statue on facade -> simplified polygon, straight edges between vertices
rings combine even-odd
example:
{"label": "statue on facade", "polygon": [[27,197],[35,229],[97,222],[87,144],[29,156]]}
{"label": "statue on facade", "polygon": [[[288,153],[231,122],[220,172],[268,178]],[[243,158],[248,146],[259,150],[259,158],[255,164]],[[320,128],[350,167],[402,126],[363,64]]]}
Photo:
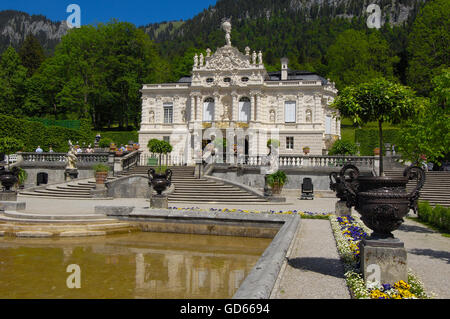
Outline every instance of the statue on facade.
{"label": "statue on facade", "polygon": [[255,65],[257,61],[257,56],[256,51],[254,51],[252,57],[252,64]]}
{"label": "statue on facade", "polygon": [[152,111],[150,111],[150,117],[149,119],[150,123],[153,123],[151,124],[155,123],[155,113]]}
{"label": "statue on facade", "polygon": [[206,57],[210,57],[212,52],[211,49],[208,48],[206,51],[207,53]]}
{"label": "statue on facade", "polygon": [[270,112],[270,121],[271,123],[275,123],[275,112],[276,111],[272,110]]}
{"label": "statue on facade", "polygon": [[263,56],[261,51],[259,51],[258,56],[258,64],[261,65],[263,64]]}
{"label": "statue on facade", "polygon": [[230,21],[227,20],[222,23],[222,27],[223,29],[226,33],[225,40],[226,38],[226,44],[227,46],[231,46],[231,34],[232,26],[230,22]]}
{"label": "statue on facade", "polygon": [[194,59],[194,67],[197,68],[198,67],[199,59],[198,61],[198,56],[199,55],[195,54]]}
{"label": "statue on facade", "polygon": [[200,60],[199,61],[200,65],[198,66],[202,67],[204,64],[204,57],[202,52],[200,55]]}

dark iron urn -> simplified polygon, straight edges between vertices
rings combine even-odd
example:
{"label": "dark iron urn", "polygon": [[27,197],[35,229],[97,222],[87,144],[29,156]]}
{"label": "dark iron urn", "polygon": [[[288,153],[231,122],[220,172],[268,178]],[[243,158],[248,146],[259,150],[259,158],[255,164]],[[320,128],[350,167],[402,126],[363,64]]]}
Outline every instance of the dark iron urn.
{"label": "dark iron urn", "polygon": [[155,170],[151,168],[148,172],[149,182],[149,186],[153,188],[157,193],[160,197],[164,191],[169,187],[171,186],[172,171],[169,169],[166,170],[164,174],[157,174]]}
{"label": "dark iron urn", "polygon": [[11,188],[18,182],[19,169],[16,167],[9,169],[4,167],[0,167],[0,180],[3,187],[3,191],[7,192],[11,192]]}
{"label": "dark iron urn", "polygon": [[[361,219],[367,227],[374,231],[371,236],[370,239],[385,239],[394,238],[392,232],[399,228],[404,221],[403,219],[408,213],[410,209],[416,209],[419,192],[422,188],[425,182],[425,172],[419,167],[415,166],[411,166],[405,169],[403,176],[399,178],[367,176],[361,176],[357,167],[350,164],[343,167],[339,175],[339,182],[335,187],[341,191],[340,195],[345,199],[349,208],[354,207],[361,214]],[[407,192],[406,186],[408,181],[417,179],[417,185],[412,192]]]}

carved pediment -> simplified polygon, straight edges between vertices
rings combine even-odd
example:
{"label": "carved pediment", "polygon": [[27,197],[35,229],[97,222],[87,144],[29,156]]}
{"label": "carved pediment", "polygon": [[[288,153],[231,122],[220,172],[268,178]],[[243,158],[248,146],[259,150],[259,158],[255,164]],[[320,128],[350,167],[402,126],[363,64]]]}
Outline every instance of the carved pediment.
{"label": "carved pediment", "polygon": [[249,69],[253,68],[250,62],[250,57],[244,55],[236,48],[230,46],[226,46],[218,49],[206,62],[205,69],[210,70],[221,70],[219,71],[228,70]]}

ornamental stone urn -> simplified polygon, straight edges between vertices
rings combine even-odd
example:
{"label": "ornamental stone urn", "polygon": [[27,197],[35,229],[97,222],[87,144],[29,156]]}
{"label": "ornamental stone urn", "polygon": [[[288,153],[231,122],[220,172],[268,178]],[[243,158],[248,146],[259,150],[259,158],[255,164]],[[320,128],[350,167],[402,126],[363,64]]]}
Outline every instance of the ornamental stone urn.
{"label": "ornamental stone urn", "polygon": [[11,168],[13,169],[9,169],[4,167],[0,167],[0,180],[3,187],[3,191],[6,192],[12,192],[11,189],[18,181],[19,169],[16,167]]}
{"label": "ornamental stone urn", "polygon": [[167,188],[171,186],[172,171],[169,169],[166,170],[164,174],[157,174],[153,168],[148,171],[149,182],[149,186],[154,189],[157,193],[157,195],[151,195],[150,204],[151,208],[159,208],[168,209],[168,197],[162,194]]}
{"label": "ornamental stone urn", "polygon": [[[425,182],[425,173],[420,167],[412,166],[405,169],[403,177],[369,176],[360,176],[358,168],[352,164],[348,164],[342,168],[339,177],[344,189],[343,195],[346,199],[348,207],[354,207],[362,215],[361,219],[365,225],[374,231],[371,237],[385,239],[394,237],[392,233],[403,223],[403,219],[408,213],[410,209],[415,209],[419,193]],[[408,180],[418,179],[417,185],[412,192],[408,193],[406,187]]]}
{"label": "ornamental stone urn", "polygon": [[[420,167],[410,166],[404,170],[403,177],[367,176],[360,176],[358,168],[354,165],[348,164],[342,168],[339,177],[345,188],[344,195],[349,208],[354,207],[360,213],[362,222],[373,231],[370,237],[362,240],[360,244],[360,263],[361,271],[366,282],[374,280],[382,284],[393,284],[401,280],[408,282],[407,253],[403,242],[393,236],[392,232],[398,229],[404,221],[403,219],[411,209],[416,210],[416,204],[419,197],[419,193],[425,182],[425,173]],[[417,179],[417,186],[409,193],[406,188],[407,182],[413,179]]]}

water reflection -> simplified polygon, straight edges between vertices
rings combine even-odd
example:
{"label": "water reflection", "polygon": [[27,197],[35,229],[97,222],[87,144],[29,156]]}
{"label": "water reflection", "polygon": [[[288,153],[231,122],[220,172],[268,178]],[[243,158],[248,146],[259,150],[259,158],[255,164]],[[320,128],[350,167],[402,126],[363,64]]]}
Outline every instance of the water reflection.
{"label": "water reflection", "polygon": [[[14,239],[4,238],[0,239],[0,298],[191,298],[231,298],[271,241],[266,239],[170,234],[144,233],[131,234],[98,238],[80,239]],[[81,270],[81,289],[69,289],[66,284],[67,277],[71,274],[65,271],[69,264],[78,264]]]}

